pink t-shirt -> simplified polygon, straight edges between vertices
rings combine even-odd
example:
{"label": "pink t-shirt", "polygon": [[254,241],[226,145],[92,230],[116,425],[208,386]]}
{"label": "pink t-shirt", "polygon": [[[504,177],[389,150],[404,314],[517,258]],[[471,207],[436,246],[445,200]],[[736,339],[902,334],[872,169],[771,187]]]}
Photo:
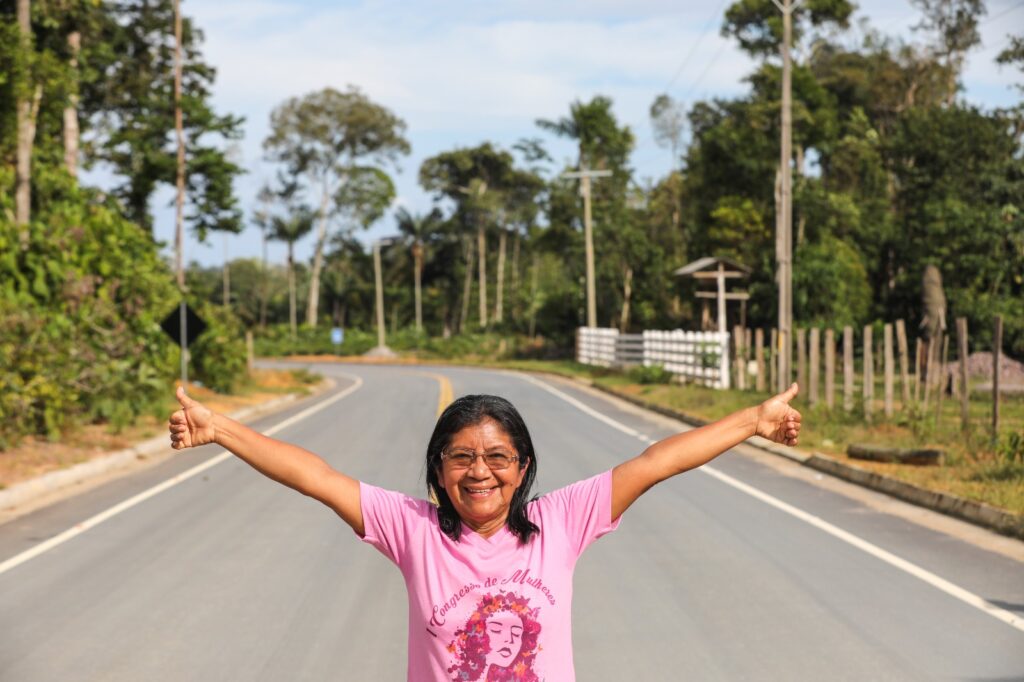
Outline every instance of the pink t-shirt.
{"label": "pink t-shirt", "polygon": [[528,516],[540,529],[525,546],[505,527],[487,539],[464,527],[459,542],[453,541],[440,530],[434,504],[362,483],[360,488],[365,534],[364,539],[401,568],[409,595],[408,672],[409,681],[470,680],[574,681],[571,633],[572,577],[576,561],[590,543],[619,525],[611,520],[611,471],[549,493],[528,504]]}

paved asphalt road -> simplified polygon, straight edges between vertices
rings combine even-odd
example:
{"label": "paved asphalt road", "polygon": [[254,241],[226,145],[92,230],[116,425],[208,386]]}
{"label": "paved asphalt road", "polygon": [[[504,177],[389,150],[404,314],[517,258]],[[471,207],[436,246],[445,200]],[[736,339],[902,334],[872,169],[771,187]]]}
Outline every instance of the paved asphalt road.
{"label": "paved asphalt road", "polygon": [[[406,594],[399,573],[377,552],[360,542],[330,511],[260,476],[233,457],[0,574],[0,681],[9,682],[92,680],[172,681],[187,680],[401,680],[405,673]],[[876,556],[701,469],[656,487],[627,512],[620,529],[591,546],[578,565],[574,606],[575,658],[579,680],[1024,680],[1024,629],[1006,623]],[[597,473],[641,451],[645,444],[630,429],[654,440],[672,433],[670,423],[565,383],[485,370],[364,366],[317,366],[339,382],[334,394],[362,381],[357,391],[276,434],[324,455],[335,467],[369,482],[417,495],[422,492],[423,452],[437,412],[440,374],[450,379],[455,395],[477,392],[504,394],[522,410],[538,447],[540,493]],[[713,462],[713,469],[812,515],[1018,616],[1024,616],[1024,563],[869,506],[821,484],[733,451]],[[0,526],[0,564],[104,510],[219,453],[215,447],[181,453],[165,462]],[[304,404],[255,424],[265,429],[304,409]],[[626,431],[579,408],[596,410]],[[574,399],[576,404],[540,386],[541,382]]]}

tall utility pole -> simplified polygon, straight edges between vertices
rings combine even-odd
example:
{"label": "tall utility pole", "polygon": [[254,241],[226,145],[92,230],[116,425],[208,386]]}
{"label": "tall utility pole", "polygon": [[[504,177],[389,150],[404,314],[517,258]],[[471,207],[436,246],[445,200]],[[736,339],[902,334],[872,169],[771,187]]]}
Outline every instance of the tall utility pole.
{"label": "tall utility pole", "polygon": [[783,15],[783,39],[781,50],[783,65],[782,79],[780,167],[781,176],[780,207],[777,220],[776,251],[778,289],[779,366],[777,391],[782,392],[787,388],[791,380],[792,354],[792,177],[791,162],[792,158],[791,141],[791,67],[792,13],[801,0],[772,0]]}
{"label": "tall utility pole", "polygon": [[562,178],[580,179],[580,193],[584,200],[584,226],[586,265],[587,311],[587,326],[593,328],[597,326],[596,307],[595,272],[591,209],[591,178],[608,177],[612,175],[612,170],[590,170],[583,166],[580,171],[563,173]]}
{"label": "tall utility pole", "polygon": [[[19,236],[22,248],[27,248],[29,236],[28,227],[30,216],[31,194],[31,155],[34,135],[33,102],[24,92],[17,100],[16,124],[17,128],[15,205],[15,222],[19,229]],[[25,62],[32,47],[32,36],[30,4],[29,0],[18,0],[16,7],[17,22],[19,27],[19,49]]]}
{"label": "tall utility pole", "polygon": [[180,0],[174,0],[175,26],[175,63],[174,84],[175,124],[177,141],[176,216],[176,230],[175,237],[177,282],[181,296],[180,309],[181,379],[183,386],[187,385],[187,370],[188,352],[185,290],[185,279],[183,261],[184,234],[183,229],[183,215],[185,195],[185,145],[181,104],[182,72],[181,48],[182,42],[182,19],[180,9]]}
{"label": "tall utility pole", "polygon": [[376,300],[376,309],[378,340],[378,344],[377,349],[386,353],[384,310],[381,259],[380,251],[381,247],[391,243],[392,239],[380,239],[373,242],[373,254],[375,278]]}

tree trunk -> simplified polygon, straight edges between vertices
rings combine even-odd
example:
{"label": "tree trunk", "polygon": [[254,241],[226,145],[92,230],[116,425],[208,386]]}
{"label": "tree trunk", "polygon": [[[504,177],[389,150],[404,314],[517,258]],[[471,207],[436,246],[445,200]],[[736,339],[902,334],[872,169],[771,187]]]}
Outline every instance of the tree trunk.
{"label": "tree trunk", "polygon": [[624,273],[623,288],[623,303],[620,320],[620,333],[626,333],[629,324],[631,293],[631,286],[633,275],[633,271],[630,266],[626,266]]}
{"label": "tree trunk", "polygon": [[260,295],[260,320],[259,325],[261,330],[266,329],[267,313],[268,287],[267,256],[267,237],[266,228],[261,228],[262,248],[261,272]]}
{"label": "tree trunk", "polygon": [[226,308],[230,307],[230,269],[228,255],[228,235],[226,231],[223,236],[224,242],[224,261],[222,270],[223,278],[223,306]]}
{"label": "tree trunk", "polygon": [[457,333],[462,333],[469,313],[469,302],[471,293],[472,279],[472,272],[474,251],[470,240],[468,237],[464,239],[464,249],[466,265],[466,272],[464,282],[463,296]]}
{"label": "tree trunk", "polygon": [[306,316],[306,324],[311,327],[316,327],[318,314],[319,290],[319,281],[322,267],[324,246],[326,241],[328,216],[327,211],[330,196],[326,180],[325,179],[319,214],[319,224],[316,244],[315,248]]}
{"label": "tree trunk", "polygon": [[[15,197],[15,221],[18,226],[24,228],[30,221],[31,184],[31,155],[34,133],[31,129],[32,121],[31,111],[32,103],[27,99],[19,99],[16,104],[17,120],[16,180]],[[27,65],[31,53],[32,37],[30,19],[30,0],[18,0],[16,9],[22,61]],[[25,228],[20,234],[22,248],[27,248],[28,232]]]}
{"label": "tree trunk", "polygon": [[510,294],[512,301],[512,309],[511,314],[514,322],[518,322],[521,318],[521,311],[518,293],[519,285],[519,265],[521,241],[520,236],[518,232],[513,232],[513,239],[510,288]]}
{"label": "tree trunk", "polygon": [[296,316],[296,292],[294,272],[293,242],[288,242],[287,269],[287,273],[289,292],[289,318],[291,337],[295,340],[297,323]]}
{"label": "tree trunk", "polygon": [[488,323],[486,281],[486,239],[483,222],[479,220],[477,235],[478,268],[479,282],[478,286],[480,326],[486,329]]}
{"label": "tree trunk", "polygon": [[79,31],[74,31],[68,34],[67,41],[71,56],[69,61],[70,69],[73,79],[73,88],[68,100],[68,104],[63,113],[63,133],[65,154],[64,158],[67,171],[73,178],[77,178],[77,165],[80,135],[77,108],[79,100],[78,89],[79,78],[78,65],[78,59],[81,43],[81,35]]}
{"label": "tree trunk", "polygon": [[536,314],[538,306],[537,302],[538,286],[539,256],[536,252],[532,255],[531,278],[531,287],[530,310],[528,330],[528,335],[532,340],[535,336]]}
{"label": "tree trunk", "polygon": [[413,247],[414,269],[415,316],[416,328],[417,333],[422,333],[422,309],[421,282],[423,251],[422,245],[417,242]]}
{"label": "tree trunk", "polygon": [[503,322],[504,277],[505,272],[507,232],[503,229],[501,229],[499,239],[499,247],[497,269],[497,279],[495,309],[494,320],[497,325]]}

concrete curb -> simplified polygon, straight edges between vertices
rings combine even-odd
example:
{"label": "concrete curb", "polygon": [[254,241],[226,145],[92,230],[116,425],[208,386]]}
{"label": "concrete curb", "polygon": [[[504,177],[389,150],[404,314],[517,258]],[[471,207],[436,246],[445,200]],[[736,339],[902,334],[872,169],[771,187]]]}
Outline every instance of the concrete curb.
{"label": "concrete curb", "polygon": [[[174,451],[170,448],[167,435],[162,434],[121,450],[112,452],[64,469],[51,472],[13,485],[0,491],[0,510],[9,510],[51,495],[69,487],[130,466],[141,460],[157,460],[163,456],[170,456]],[[331,379],[325,379],[313,387],[309,394],[291,393],[271,400],[263,404],[246,407],[228,415],[233,419],[242,422],[248,422],[284,409],[301,398],[312,397],[328,390],[336,384]]]}
{"label": "concrete curb", "polygon": [[[972,523],[1007,536],[1024,539],[1024,514],[1018,514],[946,493],[927,489],[837,460],[824,454],[816,453],[808,455],[793,448],[771,442],[756,436],[746,442],[763,450],[833,476],[889,495],[904,501]],[[697,426],[703,426],[710,421],[680,411],[656,405],[608,387],[575,377],[551,374],[578,382],[648,410]]]}

